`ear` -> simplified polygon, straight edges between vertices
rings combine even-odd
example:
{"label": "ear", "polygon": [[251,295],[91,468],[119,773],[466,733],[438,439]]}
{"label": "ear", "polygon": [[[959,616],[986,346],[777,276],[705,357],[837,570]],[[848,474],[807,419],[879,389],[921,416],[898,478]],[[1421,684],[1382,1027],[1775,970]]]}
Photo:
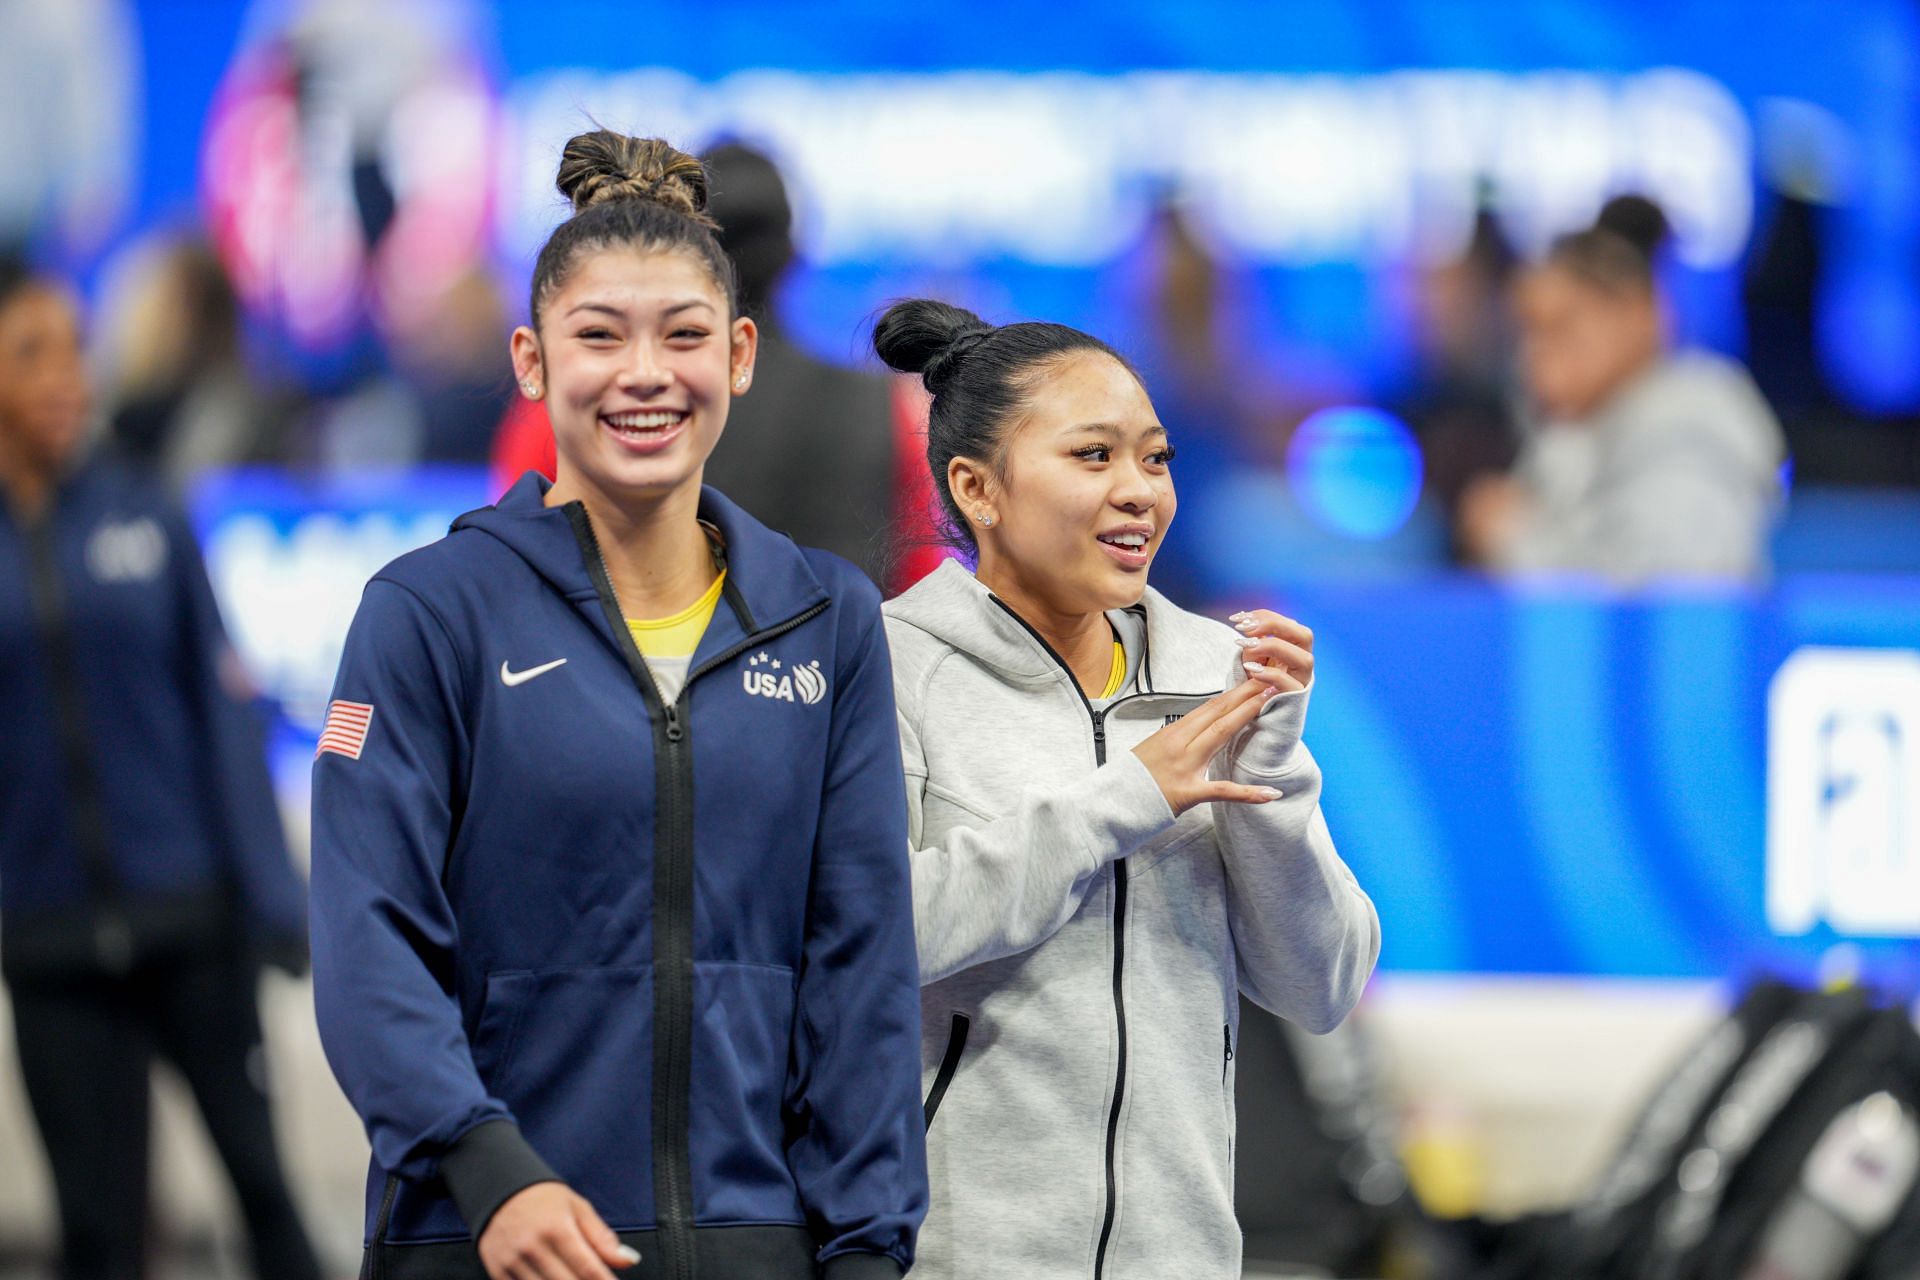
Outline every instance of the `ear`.
{"label": "ear", "polygon": [[544,365],[537,335],[529,326],[516,327],[510,338],[510,353],[516,381],[522,395],[531,400],[541,400],[546,392]]}
{"label": "ear", "polygon": [[970,525],[984,527],[981,516],[995,522],[998,518],[997,502],[998,486],[990,468],[978,460],[956,456],[949,462],[947,481],[950,494]]}
{"label": "ear", "polygon": [[758,345],[758,333],[756,323],[751,319],[743,316],[732,321],[729,381],[731,392],[736,396],[744,394],[751,386]]}

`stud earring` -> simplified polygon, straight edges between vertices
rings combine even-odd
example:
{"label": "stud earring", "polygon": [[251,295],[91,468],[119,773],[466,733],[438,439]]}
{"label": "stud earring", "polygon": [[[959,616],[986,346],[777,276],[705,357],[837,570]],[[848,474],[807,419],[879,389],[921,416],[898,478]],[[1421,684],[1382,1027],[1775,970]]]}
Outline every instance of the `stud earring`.
{"label": "stud earring", "polygon": [[737,389],[744,390],[748,384],[748,376],[743,373],[736,377],[734,385]]}
{"label": "stud earring", "polygon": [[988,515],[982,514],[976,517],[982,525],[989,527],[993,524],[993,518]]}
{"label": "stud earring", "polygon": [[521,387],[524,393],[530,398],[537,397],[538,391],[536,384],[530,380],[521,382]]}

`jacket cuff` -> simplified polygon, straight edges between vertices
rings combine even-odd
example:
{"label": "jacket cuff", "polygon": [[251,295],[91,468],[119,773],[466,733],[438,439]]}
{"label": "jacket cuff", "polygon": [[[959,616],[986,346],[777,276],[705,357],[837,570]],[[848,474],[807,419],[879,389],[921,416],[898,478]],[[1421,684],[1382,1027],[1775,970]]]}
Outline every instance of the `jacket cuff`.
{"label": "jacket cuff", "polygon": [[1232,756],[1233,775],[1263,778],[1279,778],[1297,770],[1309,759],[1300,747],[1311,689],[1306,689],[1275,695],[1260,711],[1249,728],[1244,731]]}
{"label": "jacket cuff", "polygon": [[1080,812],[1097,847],[1111,850],[1110,858],[1123,858],[1173,824],[1177,819],[1159,785],[1143,761],[1129,749],[1091,776],[1088,783],[1097,799],[1081,805]]}
{"label": "jacket cuff", "polygon": [[443,1155],[438,1169],[473,1238],[477,1241],[495,1212],[505,1201],[527,1187],[541,1182],[562,1181],[523,1138],[516,1123],[504,1119],[487,1121],[468,1130]]}
{"label": "jacket cuff", "polygon": [[847,1252],[835,1255],[824,1262],[820,1269],[821,1280],[900,1280],[905,1271],[891,1255],[859,1252]]}

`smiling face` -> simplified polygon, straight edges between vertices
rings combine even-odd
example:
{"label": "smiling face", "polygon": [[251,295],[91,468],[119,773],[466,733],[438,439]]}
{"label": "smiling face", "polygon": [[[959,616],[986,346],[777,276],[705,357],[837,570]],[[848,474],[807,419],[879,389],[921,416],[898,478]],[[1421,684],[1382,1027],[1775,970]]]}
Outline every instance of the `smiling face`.
{"label": "smiling face", "polygon": [[611,247],[587,254],[543,301],[538,332],[524,326],[513,334],[514,367],[522,389],[545,399],[556,438],[558,469],[555,488],[568,495],[588,491],[614,501],[655,500],[699,485],[706,461],[723,431],[731,396],[746,390],[758,336],[751,320],[731,316],[725,295],[704,264],[689,252]]}
{"label": "smiling face", "polygon": [[83,442],[91,406],[78,310],[67,293],[36,283],[14,292],[0,308],[0,445],[21,465],[44,476],[57,472]]}
{"label": "smiling face", "polygon": [[1060,358],[1041,368],[1016,422],[1009,424],[999,468],[990,468],[980,460],[956,459],[948,475],[955,499],[972,523],[980,549],[979,577],[990,585],[1003,582],[1056,613],[1079,615],[1128,606],[1140,600],[1152,561],[1175,514],[1176,500],[1169,465],[1173,452],[1145,389],[1129,369],[1105,353],[1081,352]]}

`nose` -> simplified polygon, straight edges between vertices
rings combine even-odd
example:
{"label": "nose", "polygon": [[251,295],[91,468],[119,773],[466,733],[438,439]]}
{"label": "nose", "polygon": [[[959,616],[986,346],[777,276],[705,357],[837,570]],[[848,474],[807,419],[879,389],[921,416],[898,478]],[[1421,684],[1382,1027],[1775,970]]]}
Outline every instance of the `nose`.
{"label": "nose", "polygon": [[1141,515],[1153,509],[1157,504],[1159,496],[1151,478],[1138,463],[1116,469],[1114,485],[1110,493],[1110,503],[1134,515]]}
{"label": "nose", "polygon": [[661,360],[657,343],[642,337],[632,344],[630,356],[621,369],[618,381],[621,390],[643,399],[665,390],[673,380],[672,373]]}

